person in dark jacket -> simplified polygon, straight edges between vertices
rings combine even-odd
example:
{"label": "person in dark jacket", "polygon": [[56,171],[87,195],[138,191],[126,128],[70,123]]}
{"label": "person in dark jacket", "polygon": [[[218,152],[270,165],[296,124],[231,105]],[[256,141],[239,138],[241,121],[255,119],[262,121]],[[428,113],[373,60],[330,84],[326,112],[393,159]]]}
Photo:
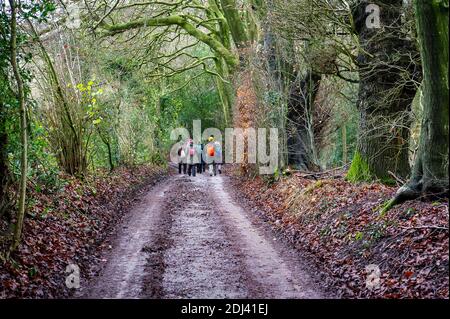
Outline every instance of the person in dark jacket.
{"label": "person in dark jacket", "polygon": [[200,155],[200,161],[197,165],[197,169],[198,173],[204,173],[205,171],[206,165],[205,158],[203,152],[204,148],[204,144],[202,143],[198,145],[198,152]]}
{"label": "person in dark jacket", "polygon": [[178,149],[178,168],[179,174],[186,174],[187,167],[186,160],[186,156],[184,144]]}
{"label": "person in dark jacket", "polygon": [[193,140],[189,139],[187,144],[185,152],[186,152],[186,161],[188,168],[187,167],[187,172],[189,176],[196,176],[196,171],[197,165],[199,162],[199,156],[198,151],[196,145],[194,145]]}

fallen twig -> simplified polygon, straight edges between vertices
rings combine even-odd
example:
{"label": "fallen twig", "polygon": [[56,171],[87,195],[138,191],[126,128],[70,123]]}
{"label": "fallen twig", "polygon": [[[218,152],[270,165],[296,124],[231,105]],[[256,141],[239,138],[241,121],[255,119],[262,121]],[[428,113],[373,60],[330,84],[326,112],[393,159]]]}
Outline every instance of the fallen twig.
{"label": "fallen twig", "polygon": [[[340,167],[334,168],[328,170],[317,172],[306,172],[298,170],[291,170],[291,172],[293,172],[297,173],[297,175],[305,178],[310,177],[317,178],[315,177],[323,176],[329,174],[329,177],[332,178],[342,177],[344,174],[343,172],[338,172],[344,169],[349,165],[347,164],[345,165]],[[333,175],[333,172],[337,172],[335,173]]]}
{"label": "fallen twig", "polygon": [[440,226],[436,226],[432,225],[426,226],[427,225],[423,226],[419,226],[409,227],[400,226],[400,228],[405,229],[427,229],[427,228],[431,229],[435,229],[444,230],[448,231],[449,229],[448,227]]}
{"label": "fallen twig", "polygon": [[393,172],[389,171],[388,172],[400,185],[404,185],[406,181],[402,180],[400,177],[396,176]]}

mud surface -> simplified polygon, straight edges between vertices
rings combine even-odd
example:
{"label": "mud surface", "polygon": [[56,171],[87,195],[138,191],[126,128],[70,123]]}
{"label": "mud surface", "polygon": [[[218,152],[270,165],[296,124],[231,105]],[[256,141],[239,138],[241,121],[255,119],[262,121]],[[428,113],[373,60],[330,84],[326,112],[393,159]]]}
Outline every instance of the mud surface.
{"label": "mud surface", "polygon": [[311,273],[297,254],[280,244],[263,224],[255,220],[237,200],[225,176],[210,177],[206,175],[199,174],[195,177],[176,175],[153,188],[142,200],[139,204],[132,208],[126,223],[122,226],[105,258],[105,265],[99,276],[90,282],[80,293],[80,297],[93,298],[327,298],[326,294],[319,289],[320,285],[311,277]]}

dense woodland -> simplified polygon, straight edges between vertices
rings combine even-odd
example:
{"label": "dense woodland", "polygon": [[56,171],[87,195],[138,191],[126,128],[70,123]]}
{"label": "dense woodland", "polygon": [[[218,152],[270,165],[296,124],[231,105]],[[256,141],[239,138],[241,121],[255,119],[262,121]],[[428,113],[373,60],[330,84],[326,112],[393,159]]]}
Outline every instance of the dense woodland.
{"label": "dense woodland", "polygon": [[[265,186],[302,175],[315,182],[325,176],[365,192],[361,197],[372,195],[366,185],[377,185],[386,192],[375,214],[384,214],[411,199],[418,205],[443,205],[443,216],[448,216],[448,137],[449,97],[448,74],[448,0],[166,0],[162,1],[100,0],[75,1],[49,0],[34,1],[0,0],[0,263],[24,270],[32,280],[31,267],[18,257],[28,236],[34,236],[32,219],[75,205],[68,185],[75,185],[84,191],[94,192],[94,181],[101,179],[113,185],[126,174],[151,166],[153,170],[166,167],[171,146],[170,131],[177,127],[191,128],[193,119],[202,119],[202,128],[251,127],[277,127],[279,131],[279,167],[274,175],[259,177]],[[240,178],[251,179],[258,173],[251,163],[232,168]],[[439,237],[448,251],[448,219],[444,237]],[[66,193],[69,203],[61,209],[55,202],[63,200]],[[445,292],[435,293],[432,297],[448,294],[448,282]],[[28,219],[29,232],[23,232]],[[448,255],[445,266],[448,280]]]}

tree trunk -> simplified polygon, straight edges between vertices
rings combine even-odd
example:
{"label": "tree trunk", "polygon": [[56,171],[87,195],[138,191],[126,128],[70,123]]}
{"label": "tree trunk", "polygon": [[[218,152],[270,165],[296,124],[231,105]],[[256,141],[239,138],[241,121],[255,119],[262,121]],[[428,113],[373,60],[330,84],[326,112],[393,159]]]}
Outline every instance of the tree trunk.
{"label": "tree trunk", "polygon": [[239,48],[243,47],[248,46],[249,37],[246,25],[243,20],[239,13],[237,4],[235,0],[220,0],[221,6],[225,17],[228,23],[230,31],[235,44]]}
{"label": "tree trunk", "polygon": [[312,124],[313,105],[320,85],[321,75],[315,73],[310,71],[300,81],[296,81],[292,83],[289,95],[288,104],[287,142],[288,152],[288,164],[297,169],[308,171],[314,171],[319,169],[315,156],[313,131]]}
{"label": "tree trunk", "polygon": [[108,160],[110,168],[110,172],[112,172],[114,169],[115,168],[114,163],[112,152],[111,143],[109,138],[104,136],[101,131],[99,127],[97,127],[97,131],[102,142],[106,145],[108,153]]}
{"label": "tree trunk", "polygon": [[423,109],[419,147],[412,173],[412,177],[408,183],[399,189],[395,198],[387,207],[400,203],[406,200],[416,198],[422,195],[433,198],[443,196],[448,197],[449,187],[449,177],[448,173],[449,155],[449,115],[448,56],[448,2],[445,6],[443,1],[431,0],[415,0],[415,8],[416,20],[423,70],[423,76],[421,102]]}
{"label": "tree trunk", "polygon": [[226,73],[225,68],[221,59],[217,59],[215,62],[217,73],[223,78],[215,77],[216,86],[221,102],[223,108],[223,112],[225,127],[228,127],[231,121],[231,117],[233,98],[232,99],[233,93],[229,87],[229,83],[225,83],[223,79],[228,79],[229,75]]}
{"label": "tree trunk", "polygon": [[16,17],[18,8],[17,8],[15,0],[10,0],[11,14],[11,63],[17,86],[17,98],[19,103],[20,115],[21,145],[22,143],[21,166],[21,174],[19,190],[19,196],[18,211],[16,217],[16,223],[13,241],[11,246],[11,250],[15,250],[20,243],[25,213],[26,185],[27,179],[27,124],[26,115],[25,96],[23,84],[19,69],[17,57],[17,22]]}
{"label": "tree trunk", "polygon": [[[401,16],[403,12],[403,0],[389,0],[367,1],[358,2],[353,12],[356,30],[360,43],[360,53],[358,57],[360,83],[357,106],[360,113],[358,144],[347,178],[352,181],[369,180],[377,179],[388,183],[392,181],[389,171],[403,178],[407,177],[410,171],[408,160],[410,115],[411,104],[415,96],[416,88],[414,82],[420,75],[420,71],[411,61],[416,49],[406,38],[401,29]],[[369,4],[377,4],[380,8],[380,28],[374,27],[367,24],[368,13],[366,9]]]}
{"label": "tree trunk", "polygon": [[344,125],[342,127],[342,161],[344,165],[347,164],[347,156],[348,152],[347,143],[347,132],[345,122]]}
{"label": "tree trunk", "polygon": [[108,152],[108,157],[110,168],[111,173],[114,169],[115,168],[113,160],[111,146],[109,142],[106,143],[106,144]]}

